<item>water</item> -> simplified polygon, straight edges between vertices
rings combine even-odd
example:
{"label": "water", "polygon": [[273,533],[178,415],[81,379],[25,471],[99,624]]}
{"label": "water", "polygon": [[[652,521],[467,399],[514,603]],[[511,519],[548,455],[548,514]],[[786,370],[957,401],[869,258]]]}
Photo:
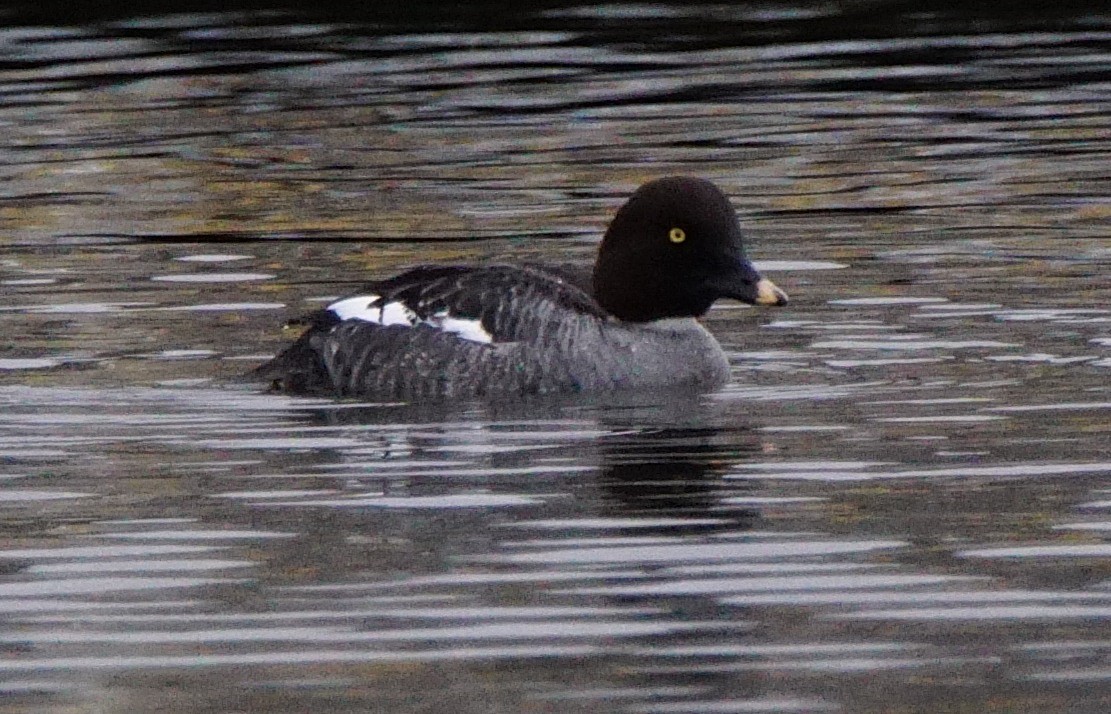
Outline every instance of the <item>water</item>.
{"label": "water", "polygon": [[[1108,277],[1111,24],[1100,3],[1062,3],[1053,15],[864,2],[810,5],[538,5],[509,12],[428,7],[190,13],[186,7],[70,20],[50,4],[11,11],[0,41],[3,194],[0,203],[0,508],[0,688],[3,711],[148,711],[677,712],[1106,711],[1111,697],[1108,513],[1111,508],[1111,293]],[[413,261],[492,259],[587,261],[610,213],[643,179],[679,171],[710,177],[733,197],[759,265],[793,297],[782,311],[719,305],[706,320],[732,356],[732,384],[714,395],[424,407],[267,396],[233,379],[285,344],[282,321]]]}

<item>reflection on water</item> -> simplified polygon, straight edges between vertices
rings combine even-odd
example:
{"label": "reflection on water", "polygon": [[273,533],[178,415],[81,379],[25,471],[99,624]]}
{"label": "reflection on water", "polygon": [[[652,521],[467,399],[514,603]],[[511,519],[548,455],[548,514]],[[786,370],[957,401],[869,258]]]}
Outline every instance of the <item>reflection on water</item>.
{"label": "reflection on water", "polygon": [[[353,711],[731,712],[1009,710],[1104,711],[1108,692],[1108,549],[1111,298],[1107,277],[1108,21],[1099,3],[1063,2],[1054,13],[1000,12],[925,1],[909,11],[897,3],[636,4],[369,8],[194,14],[179,6],[67,25],[49,1],[0,29],[4,193],[0,197],[0,323],[9,339],[0,349],[0,710]],[[709,176],[733,196],[759,265],[796,298],[781,314],[721,304],[706,319],[731,356],[733,383],[715,394],[657,403],[649,397],[428,408],[261,395],[233,380],[283,345],[282,321],[412,261],[485,259],[588,261],[605,218],[645,178],[678,171]]]}

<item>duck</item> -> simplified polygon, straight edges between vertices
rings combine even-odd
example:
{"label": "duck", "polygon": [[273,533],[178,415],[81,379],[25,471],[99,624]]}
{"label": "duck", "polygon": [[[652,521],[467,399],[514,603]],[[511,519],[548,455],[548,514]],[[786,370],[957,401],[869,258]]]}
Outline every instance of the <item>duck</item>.
{"label": "duck", "polygon": [[411,402],[463,399],[508,399],[539,395],[648,390],[712,391],[726,384],[730,373],[726,353],[700,320],[718,299],[733,299],[750,305],[783,306],[788,295],[757,270],[747,256],[743,232],[728,197],[712,182],[692,176],[667,176],[641,185],[617,211],[604,234],[589,279],[564,269],[524,263],[418,265],[333,302],[299,321],[306,328],[294,342],[253,372],[253,378],[267,381],[271,390],[294,394]]}

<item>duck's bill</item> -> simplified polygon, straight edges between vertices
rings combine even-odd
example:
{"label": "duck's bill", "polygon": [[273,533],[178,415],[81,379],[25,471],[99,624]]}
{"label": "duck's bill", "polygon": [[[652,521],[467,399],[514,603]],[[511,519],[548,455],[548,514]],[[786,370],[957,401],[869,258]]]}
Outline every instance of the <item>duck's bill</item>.
{"label": "duck's bill", "polygon": [[788,295],[770,280],[761,276],[753,270],[750,274],[735,278],[724,283],[719,283],[716,287],[719,297],[732,298],[750,305],[773,306],[782,306],[788,303]]}
{"label": "duck's bill", "polygon": [[751,304],[770,306],[782,306],[788,304],[788,297],[786,293],[775,285],[772,281],[766,278],[761,278],[755,285],[755,297]]}

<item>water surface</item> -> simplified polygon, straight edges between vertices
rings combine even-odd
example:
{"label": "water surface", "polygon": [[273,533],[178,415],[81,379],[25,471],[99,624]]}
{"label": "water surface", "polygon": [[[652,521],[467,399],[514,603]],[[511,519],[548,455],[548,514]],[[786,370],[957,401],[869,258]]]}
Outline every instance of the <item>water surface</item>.
{"label": "water surface", "polygon": [[[726,5],[544,4],[507,12],[306,10],[147,13],[68,19],[46,4],[0,30],[0,152],[5,189],[0,198],[0,495],[0,684],[5,710],[672,712],[1104,711],[1111,696],[1111,559],[1109,196],[1111,26],[1099,3],[1063,3],[1053,17],[883,3]],[[502,259],[588,262],[607,217],[642,180],[676,172],[713,178],[733,197],[757,262],[793,299],[778,312],[721,304],[706,318],[734,364],[731,386],[709,395],[426,407],[270,396],[233,379],[283,346],[281,322],[413,261]]]}

